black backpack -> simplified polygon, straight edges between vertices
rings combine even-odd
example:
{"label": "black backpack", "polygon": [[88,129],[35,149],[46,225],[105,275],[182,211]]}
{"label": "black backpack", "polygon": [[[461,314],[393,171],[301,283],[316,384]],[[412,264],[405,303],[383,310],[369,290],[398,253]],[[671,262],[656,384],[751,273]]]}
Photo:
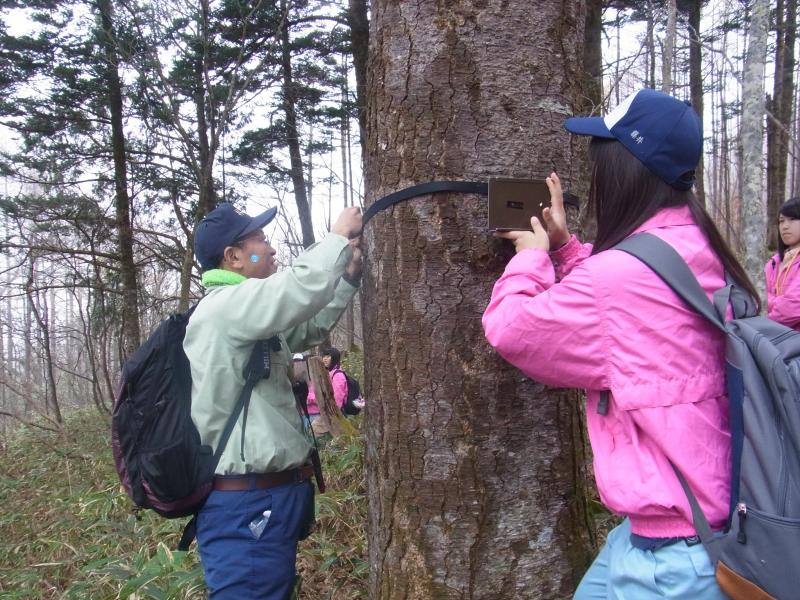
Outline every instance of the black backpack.
{"label": "black backpack", "polygon": [[[244,374],[246,383],[222,433],[216,452],[201,442],[199,433],[191,418],[191,373],[188,359],[182,349],[186,326],[196,306],[185,313],[175,314],[164,320],[146,341],[124,362],[120,383],[116,392],[112,420],[112,448],[117,471],[124,488],[137,507],[152,509],[168,519],[196,515],[211,492],[215,470],[239,415],[244,411],[244,419],[252,390],[259,379],[269,376],[270,362],[268,342],[256,342]],[[194,536],[194,518],[186,528],[178,549],[187,549]]]}
{"label": "black backpack", "polygon": [[341,369],[337,368],[334,372],[340,372],[345,376],[347,385],[347,396],[342,411],[345,416],[354,416],[359,414],[362,410],[355,403],[356,400],[361,399],[360,385],[358,381]]}
{"label": "black backpack", "polygon": [[[682,258],[669,244],[650,234],[641,233],[628,238],[615,247],[639,258],[663,279],[678,296],[726,335],[726,379],[730,408],[732,455],[731,510],[724,532],[713,533],[692,489],[681,472],[672,465],[691,505],[695,528],[715,567],[718,584],[730,598],[737,600],[760,598],[796,598],[800,587],[800,572],[797,554],[800,549],[800,333],[756,314],[755,308],[745,292],[731,282],[716,292],[711,302]],[[734,318],[726,321],[728,305]]]}

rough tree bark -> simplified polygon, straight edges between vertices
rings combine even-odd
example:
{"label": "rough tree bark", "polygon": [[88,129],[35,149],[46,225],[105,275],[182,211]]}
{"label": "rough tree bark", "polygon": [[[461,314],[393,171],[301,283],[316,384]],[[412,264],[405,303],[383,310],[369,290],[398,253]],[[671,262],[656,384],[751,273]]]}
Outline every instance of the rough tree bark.
{"label": "rough tree bark", "polygon": [[[493,285],[513,252],[509,243],[493,238],[487,229],[485,196],[441,194],[416,198],[376,216],[365,228],[364,318],[367,410],[367,474],[369,490],[369,597],[375,599],[567,598],[590,560],[589,544],[593,529],[585,506],[585,451],[582,440],[582,406],[578,392],[546,389],[503,362],[484,340],[480,319]],[[454,0],[443,2],[373,0],[370,36],[365,186],[370,201],[413,184],[450,179],[485,181],[489,176],[542,177],[555,168],[565,173],[570,149],[562,121],[581,104],[583,3],[537,2],[535,10],[524,0]]]}

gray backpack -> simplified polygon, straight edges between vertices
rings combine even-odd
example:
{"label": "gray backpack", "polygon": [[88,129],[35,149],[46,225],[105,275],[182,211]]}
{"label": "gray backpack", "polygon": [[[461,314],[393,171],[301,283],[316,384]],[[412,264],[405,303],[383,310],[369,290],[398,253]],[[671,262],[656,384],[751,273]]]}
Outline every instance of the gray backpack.
{"label": "gray backpack", "polygon": [[[800,597],[800,333],[757,314],[748,294],[731,282],[716,293],[712,304],[681,256],[667,243],[655,236],[642,233],[630,237],[614,247],[636,257],[658,274],[677,295],[726,334],[726,383],[729,398],[732,454],[731,512],[724,532],[713,532],[685,478],[675,469],[692,509],[694,526],[716,570],[716,578],[723,591],[734,599],[776,598],[781,600]],[[726,323],[725,316],[729,304],[735,317]]]}

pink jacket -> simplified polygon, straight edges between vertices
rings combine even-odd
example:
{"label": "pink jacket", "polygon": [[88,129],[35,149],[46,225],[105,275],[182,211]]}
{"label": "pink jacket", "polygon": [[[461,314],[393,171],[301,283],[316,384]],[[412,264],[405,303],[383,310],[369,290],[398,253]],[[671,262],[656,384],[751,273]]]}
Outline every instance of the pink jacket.
{"label": "pink jacket", "polygon": [[[590,257],[591,245],[581,245],[574,237],[563,247],[549,256],[541,250],[526,250],[515,255],[496,284],[482,320],[487,339],[505,359],[536,380],[552,386],[586,388],[588,429],[594,454],[594,470],[601,499],[613,512],[630,517],[633,532],[650,538],[694,535],[689,504],[668,460],[678,466],[688,480],[712,526],[721,527],[728,512],[731,467],[728,407],[724,379],[724,344],[721,333],[681,301],[648,267],[623,251],[609,250]],[[723,268],[685,206],[661,210],[640,228],[668,241],[686,260],[708,294],[724,285]],[[607,415],[599,415],[596,409],[603,389],[611,392]]]}
{"label": "pink jacket", "polygon": [[[343,408],[347,397],[347,383],[346,378],[343,372],[337,368],[337,370],[329,371],[329,375],[333,389],[335,403],[341,409]],[[309,390],[307,400],[307,407],[310,415],[320,414],[319,407],[317,403],[313,386],[309,381]]]}
{"label": "pink jacket", "polygon": [[795,261],[785,279],[782,286],[782,293],[778,295],[776,289],[776,281],[780,259],[777,253],[765,266],[765,271],[768,302],[768,317],[773,320],[800,332],[800,274],[800,259]]}

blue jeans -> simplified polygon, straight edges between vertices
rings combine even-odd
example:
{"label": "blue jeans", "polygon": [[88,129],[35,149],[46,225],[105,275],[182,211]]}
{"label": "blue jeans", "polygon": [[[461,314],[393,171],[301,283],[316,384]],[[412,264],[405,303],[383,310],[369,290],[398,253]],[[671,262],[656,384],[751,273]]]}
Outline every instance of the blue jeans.
{"label": "blue jeans", "polygon": [[644,600],[658,598],[704,600],[723,600],[727,598],[720,590],[715,580],[714,569],[702,544],[690,546],[681,541],[652,551],[635,548],[630,542],[630,521],[626,520],[609,533],[608,539],[576,590],[573,600]]}
{"label": "blue jeans", "polygon": [[[197,517],[197,538],[199,551],[211,600],[285,600],[289,598],[295,585],[296,574],[295,565],[298,540],[307,522],[310,505],[314,501],[311,481],[302,481],[266,489],[256,489],[245,491],[213,491]],[[271,511],[266,527],[257,539],[248,524],[261,517],[266,510]]]}

